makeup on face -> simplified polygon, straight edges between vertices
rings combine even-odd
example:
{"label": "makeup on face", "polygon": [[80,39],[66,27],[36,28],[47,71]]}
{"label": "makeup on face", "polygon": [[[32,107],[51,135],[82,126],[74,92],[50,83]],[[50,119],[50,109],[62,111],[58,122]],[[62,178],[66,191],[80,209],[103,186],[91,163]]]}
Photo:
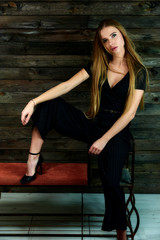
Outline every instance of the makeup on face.
{"label": "makeup on face", "polygon": [[102,39],[102,42],[105,48],[109,53],[113,55],[113,54],[117,54],[124,46],[124,40],[122,35],[120,31],[116,28],[112,26],[107,26],[109,27],[105,27],[101,30],[100,34]]}

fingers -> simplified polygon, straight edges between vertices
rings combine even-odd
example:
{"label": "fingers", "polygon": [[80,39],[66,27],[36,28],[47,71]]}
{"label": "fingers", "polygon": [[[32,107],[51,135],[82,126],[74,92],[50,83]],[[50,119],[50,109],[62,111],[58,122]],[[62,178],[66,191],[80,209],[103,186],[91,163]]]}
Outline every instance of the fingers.
{"label": "fingers", "polygon": [[101,150],[95,147],[91,146],[89,150],[89,154],[93,154],[96,155],[100,154]]}
{"label": "fingers", "polygon": [[26,114],[22,112],[21,119],[22,124],[25,125],[29,122],[31,115],[30,114]]}

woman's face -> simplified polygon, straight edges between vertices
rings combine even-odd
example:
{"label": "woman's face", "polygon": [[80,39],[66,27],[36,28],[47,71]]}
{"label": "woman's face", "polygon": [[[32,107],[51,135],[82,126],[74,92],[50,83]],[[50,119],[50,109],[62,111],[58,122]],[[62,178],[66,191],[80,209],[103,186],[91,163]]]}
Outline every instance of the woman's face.
{"label": "woman's face", "polygon": [[104,27],[100,32],[100,33],[102,40],[104,46],[107,51],[112,55],[116,55],[122,53],[124,53],[125,49],[124,48],[124,40],[123,36],[120,31],[116,28],[112,26],[107,26],[109,27]]}

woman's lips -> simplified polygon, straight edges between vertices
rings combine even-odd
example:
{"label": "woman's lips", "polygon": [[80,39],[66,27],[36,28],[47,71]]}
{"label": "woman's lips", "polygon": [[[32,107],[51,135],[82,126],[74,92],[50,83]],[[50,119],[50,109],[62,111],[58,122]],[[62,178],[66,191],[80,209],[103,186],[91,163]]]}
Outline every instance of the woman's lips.
{"label": "woman's lips", "polygon": [[110,50],[114,51],[118,48],[116,47],[115,47]]}

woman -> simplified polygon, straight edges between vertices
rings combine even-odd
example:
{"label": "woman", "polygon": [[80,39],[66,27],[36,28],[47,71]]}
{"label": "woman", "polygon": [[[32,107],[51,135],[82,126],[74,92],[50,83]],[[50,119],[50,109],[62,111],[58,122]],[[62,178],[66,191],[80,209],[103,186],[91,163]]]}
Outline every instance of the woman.
{"label": "woman", "polygon": [[[139,56],[135,51],[133,44],[122,25],[113,19],[102,21],[97,30],[94,42],[93,55],[93,60],[91,64],[80,71],[67,81],[64,82],[49,90],[36,98],[32,99],[26,106],[22,112],[21,120],[23,125],[27,124],[32,114],[33,124],[32,138],[27,165],[27,171],[21,180],[21,184],[29,183],[35,179],[37,167],[41,167],[43,159],[39,153],[49,131],[54,128],[59,132],[78,140],[90,143],[89,153],[98,155],[100,173],[104,190],[105,202],[105,214],[103,222],[102,230],[109,231],[116,229],[118,240],[126,240],[126,213],[124,193],[120,187],[120,182],[123,166],[129,151],[129,126],[136,113],[139,103],[143,108],[143,96],[146,84],[148,80],[148,73]],[[71,105],[65,102],[60,96],[68,92],[92,76],[91,103],[89,111],[85,114]],[[34,106],[38,106],[35,111]]]}

